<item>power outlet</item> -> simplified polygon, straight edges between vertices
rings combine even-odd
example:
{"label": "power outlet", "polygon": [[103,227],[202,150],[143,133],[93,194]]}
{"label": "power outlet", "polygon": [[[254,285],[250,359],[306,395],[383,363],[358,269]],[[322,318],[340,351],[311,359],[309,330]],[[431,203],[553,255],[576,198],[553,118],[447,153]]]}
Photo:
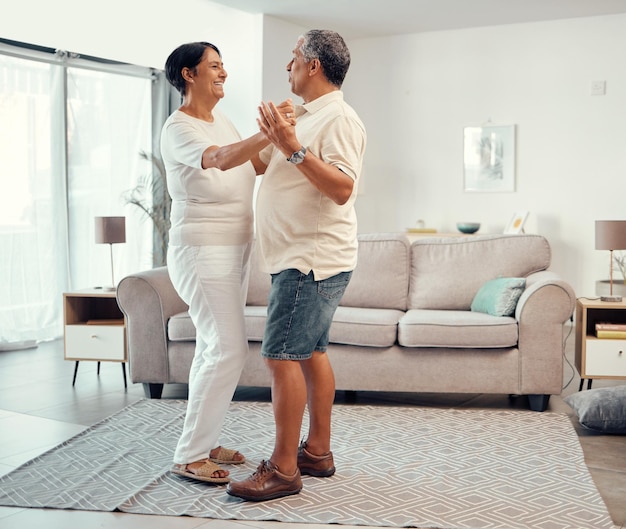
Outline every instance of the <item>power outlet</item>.
{"label": "power outlet", "polygon": [[606,81],[592,81],[591,84],[590,88],[590,92],[592,96],[597,95],[605,95],[606,93]]}

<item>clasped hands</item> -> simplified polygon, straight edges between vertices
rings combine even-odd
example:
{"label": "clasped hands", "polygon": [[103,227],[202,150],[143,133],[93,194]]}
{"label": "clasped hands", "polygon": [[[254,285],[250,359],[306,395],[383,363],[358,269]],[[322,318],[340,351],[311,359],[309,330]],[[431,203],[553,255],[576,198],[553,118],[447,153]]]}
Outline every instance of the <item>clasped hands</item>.
{"label": "clasped hands", "polygon": [[262,102],[258,108],[259,114],[257,121],[260,131],[265,135],[267,139],[284,153],[290,155],[301,147],[295,133],[295,126],[296,122],[294,105],[291,99],[288,99],[277,105],[272,102]]}

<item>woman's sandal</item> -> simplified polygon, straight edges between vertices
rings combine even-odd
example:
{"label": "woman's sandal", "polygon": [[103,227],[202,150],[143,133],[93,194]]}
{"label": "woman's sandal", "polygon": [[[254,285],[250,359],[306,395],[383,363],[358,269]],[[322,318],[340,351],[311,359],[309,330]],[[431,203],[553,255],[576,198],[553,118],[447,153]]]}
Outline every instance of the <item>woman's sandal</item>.
{"label": "woman's sandal", "polygon": [[226,477],[212,476],[218,471],[223,470],[215,463],[205,458],[203,465],[193,471],[189,468],[189,464],[174,464],[171,470],[172,473],[196,480],[210,483],[223,484],[230,482],[230,478]]}
{"label": "woman's sandal", "polygon": [[[220,447],[215,457],[208,458],[214,463],[221,464],[242,464],[246,462],[246,458],[236,450]],[[242,459],[235,459],[235,455],[241,455]]]}

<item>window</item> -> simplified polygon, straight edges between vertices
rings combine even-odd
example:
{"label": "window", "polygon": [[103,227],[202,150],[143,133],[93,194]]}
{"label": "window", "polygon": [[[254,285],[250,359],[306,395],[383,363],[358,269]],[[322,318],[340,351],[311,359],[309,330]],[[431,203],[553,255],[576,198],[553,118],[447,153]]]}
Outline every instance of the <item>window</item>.
{"label": "window", "polygon": [[121,271],[149,268],[152,245],[149,222],[137,223],[136,212],[124,206],[123,192],[133,187],[144,168],[138,153],[151,150],[151,80],[74,68],[67,68],[67,130],[69,241],[70,249],[80,248],[84,251],[70,252],[70,269],[72,284],[79,288],[112,283],[108,246],[94,247],[93,216],[121,215],[127,217],[127,243],[113,248],[117,280],[121,278]]}
{"label": "window", "polygon": [[62,335],[62,293],[69,290],[88,288],[112,283],[108,245],[94,244],[94,216],[119,215],[126,217],[126,244],[114,245],[115,278],[152,266],[152,225],[136,206],[126,204],[123,196],[150,168],[139,153],[155,151],[154,130],[160,130],[161,123],[152,116],[167,116],[162,97],[154,97],[156,83],[165,83],[161,72],[47,49],[17,46],[0,41],[0,185],[4,191],[0,197],[0,343],[52,339]]}

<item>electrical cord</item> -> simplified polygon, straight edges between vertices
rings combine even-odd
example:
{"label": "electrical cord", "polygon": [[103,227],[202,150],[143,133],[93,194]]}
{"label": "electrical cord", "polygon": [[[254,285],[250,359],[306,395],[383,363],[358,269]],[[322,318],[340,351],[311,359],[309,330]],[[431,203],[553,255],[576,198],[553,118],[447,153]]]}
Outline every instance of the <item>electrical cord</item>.
{"label": "electrical cord", "polygon": [[574,327],[573,322],[573,316],[571,316],[570,319],[572,321],[572,325],[570,325],[569,331],[563,340],[562,351],[563,358],[566,364],[570,367],[571,371],[571,376],[567,383],[562,387],[562,391],[566,389],[571,383],[574,379],[576,374],[576,370],[569,360],[567,359],[566,354],[566,344],[572,333],[573,327]]}

